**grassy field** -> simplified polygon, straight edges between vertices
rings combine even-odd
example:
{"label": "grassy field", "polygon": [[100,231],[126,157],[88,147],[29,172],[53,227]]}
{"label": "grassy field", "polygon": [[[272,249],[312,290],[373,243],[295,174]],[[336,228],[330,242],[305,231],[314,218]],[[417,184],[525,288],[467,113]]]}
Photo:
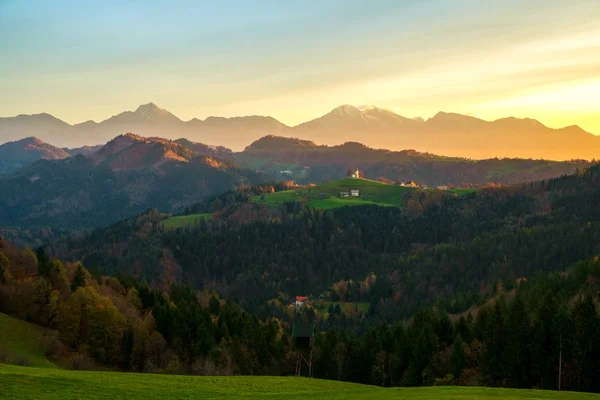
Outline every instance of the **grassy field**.
{"label": "grassy field", "polygon": [[107,372],[94,372],[72,371],[10,366],[0,364],[0,399],[108,399],[112,400],[123,399],[211,399],[276,399],[295,400],[318,399],[338,400],[345,399],[364,399],[451,400],[462,399],[466,400],[487,399],[526,400],[545,399],[568,400],[600,400],[600,395],[542,391],[483,388],[443,387],[409,388],[382,388],[363,385],[314,379],[289,377],[252,377],[248,376],[226,377],[197,377]]}
{"label": "grassy field", "polygon": [[[406,194],[415,189],[385,184],[380,182],[364,179],[356,179],[349,178],[311,187],[294,190],[288,190],[264,195],[264,198],[257,196],[252,199],[256,202],[263,202],[271,206],[276,206],[286,201],[295,201],[308,200],[308,206],[324,209],[329,209],[346,206],[352,206],[372,204],[384,206],[402,206]],[[340,198],[340,191],[360,190],[360,196],[356,197]],[[321,198],[322,193],[328,197]]]}
{"label": "grassy field", "polygon": [[193,214],[181,216],[169,217],[162,222],[164,229],[172,229],[181,228],[189,225],[193,225],[197,220],[209,218],[213,215],[209,213],[203,214]]}
{"label": "grassy field", "polygon": [[[45,358],[45,346],[46,338],[55,336],[56,332],[52,331],[0,313],[0,362],[5,362],[47,368],[54,368],[55,366]],[[2,397],[0,391],[0,398]]]}

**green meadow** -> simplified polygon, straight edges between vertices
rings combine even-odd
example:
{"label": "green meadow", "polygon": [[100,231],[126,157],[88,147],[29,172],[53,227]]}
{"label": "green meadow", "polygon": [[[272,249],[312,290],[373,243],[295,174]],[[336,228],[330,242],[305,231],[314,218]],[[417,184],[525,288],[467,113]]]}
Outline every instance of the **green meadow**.
{"label": "green meadow", "polygon": [[466,387],[383,388],[343,382],[293,377],[236,376],[227,377],[205,376],[187,376],[105,372],[73,371],[14,366],[0,364],[0,398],[17,400],[34,399],[54,399],[58,400],[75,399],[131,400],[166,399],[274,399],[297,400],[316,399],[339,400],[367,399],[446,400],[478,400],[482,399],[525,400],[545,399],[568,400],[600,400],[600,395],[563,392]]}
{"label": "green meadow", "polygon": [[[55,366],[45,358],[46,348],[47,342],[57,335],[56,331],[49,330],[9,316],[4,314],[0,313],[0,362],[25,365],[46,368],[54,368]],[[0,391],[0,399],[3,395]]]}
{"label": "green meadow", "polygon": [[198,220],[210,218],[213,215],[210,213],[206,213],[202,214],[194,214],[179,216],[172,216],[167,218],[163,220],[162,224],[165,229],[171,229],[182,228],[186,226],[193,226]]}
{"label": "green meadow", "polygon": [[[416,189],[391,185],[366,179],[357,179],[349,178],[340,180],[301,189],[283,191],[267,194],[263,196],[256,196],[252,199],[254,202],[266,204],[270,206],[276,206],[287,201],[307,201],[307,206],[323,209],[329,209],[346,206],[353,206],[373,204],[383,206],[402,206],[406,194]],[[340,197],[340,192],[345,192],[352,190],[360,190],[360,197]]]}

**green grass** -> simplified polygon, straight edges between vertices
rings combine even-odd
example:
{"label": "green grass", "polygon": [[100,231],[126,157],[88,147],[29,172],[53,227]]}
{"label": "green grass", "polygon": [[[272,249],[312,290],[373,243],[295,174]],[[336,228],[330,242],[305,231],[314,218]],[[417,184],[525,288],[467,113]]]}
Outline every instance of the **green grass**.
{"label": "green grass", "polygon": [[[356,179],[349,178],[302,189],[281,191],[264,195],[264,200],[259,196],[255,196],[252,200],[258,203],[261,202],[270,206],[276,206],[286,201],[296,201],[307,200],[310,207],[325,209],[329,209],[347,206],[353,206],[373,204],[383,206],[401,206],[407,193],[416,189],[390,185],[375,181],[364,179]],[[340,198],[340,191],[360,190],[360,197],[356,197]],[[329,197],[323,198],[320,197],[321,193],[325,194]]]}
{"label": "green grass", "polygon": [[55,336],[56,332],[38,326],[0,313],[0,354],[8,358],[7,362],[12,363],[24,363],[31,366],[47,368],[53,368],[57,367],[45,358],[45,338]]}
{"label": "green grass", "polygon": [[348,400],[358,399],[457,400],[495,399],[516,400],[554,399],[559,400],[600,400],[600,395],[561,392],[465,387],[382,388],[343,382],[291,377],[260,377],[256,376],[214,377],[205,376],[201,377],[103,372],[92,372],[57,370],[0,365],[0,399],[103,399],[110,400],[125,399],[129,400],[144,399],[250,399],[305,400],[309,399]]}
{"label": "green grass", "polygon": [[163,220],[162,224],[165,229],[172,229],[181,228],[187,226],[193,226],[197,220],[209,218],[213,215],[209,213],[205,213],[203,214],[193,214],[181,216],[171,217],[166,218],[168,219]]}

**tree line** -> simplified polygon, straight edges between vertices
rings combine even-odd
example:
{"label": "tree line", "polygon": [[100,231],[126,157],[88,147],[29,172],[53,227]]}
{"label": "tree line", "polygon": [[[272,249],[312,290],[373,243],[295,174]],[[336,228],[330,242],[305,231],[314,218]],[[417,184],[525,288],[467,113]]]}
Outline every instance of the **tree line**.
{"label": "tree line", "polygon": [[[600,392],[597,376],[600,366],[600,317],[597,307],[600,277],[600,261],[597,257],[578,263],[565,272],[540,273],[508,290],[497,285],[496,294],[483,305],[461,314],[450,315],[440,308],[428,307],[392,324],[383,322],[368,324],[363,331],[332,326],[312,312],[310,305],[300,314],[292,313],[289,319],[272,316],[262,319],[246,311],[236,302],[222,298],[216,292],[196,291],[188,286],[175,285],[162,289],[152,287],[144,280],[118,273],[112,278],[87,269],[80,263],[70,263],[51,258],[42,250],[21,249],[0,240],[0,311],[58,330],[62,348],[55,343],[51,357],[70,357],[73,368],[95,368],[99,366],[142,372],[198,374],[208,375],[251,374],[292,375],[296,351],[290,329],[293,323],[317,322],[317,333],[314,339],[314,377],[387,386],[456,385],[484,385],[505,387],[555,389]],[[327,313],[339,315],[341,311],[330,307]]]}

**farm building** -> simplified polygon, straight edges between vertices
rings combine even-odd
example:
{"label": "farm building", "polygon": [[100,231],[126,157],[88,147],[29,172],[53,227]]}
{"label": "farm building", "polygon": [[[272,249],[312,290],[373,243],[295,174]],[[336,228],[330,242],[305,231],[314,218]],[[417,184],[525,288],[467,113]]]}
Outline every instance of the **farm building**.
{"label": "farm building", "polygon": [[352,197],[359,197],[359,190],[351,190],[350,192]]}
{"label": "farm building", "polygon": [[418,185],[413,181],[408,181],[400,184],[401,187],[417,187]]}
{"label": "farm building", "polygon": [[304,296],[296,296],[295,301],[295,307],[298,309],[303,308],[306,304],[308,301],[308,297]]}

